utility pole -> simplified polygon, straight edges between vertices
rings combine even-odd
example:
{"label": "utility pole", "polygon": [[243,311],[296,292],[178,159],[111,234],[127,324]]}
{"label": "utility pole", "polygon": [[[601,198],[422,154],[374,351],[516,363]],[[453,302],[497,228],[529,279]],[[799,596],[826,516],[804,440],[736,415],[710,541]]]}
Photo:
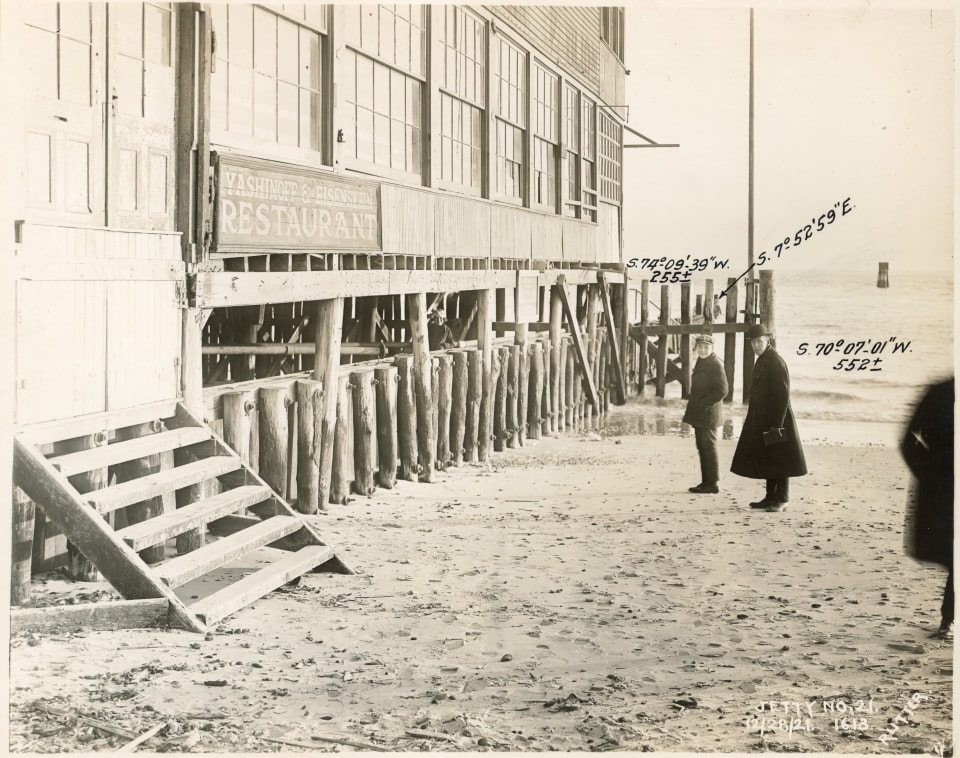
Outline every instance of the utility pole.
{"label": "utility pole", "polygon": [[754,266],[754,141],[754,10],[751,6],[749,18],[749,95],[748,118],[748,255],[749,279],[755,279]]}

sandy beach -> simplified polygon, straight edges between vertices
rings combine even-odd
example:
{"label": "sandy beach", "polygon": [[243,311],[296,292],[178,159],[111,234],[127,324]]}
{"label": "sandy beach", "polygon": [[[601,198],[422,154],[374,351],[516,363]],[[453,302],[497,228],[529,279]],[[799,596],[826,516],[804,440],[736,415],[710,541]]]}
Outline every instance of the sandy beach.
{"label": "sandy beach", "polygon": [[[134,737],[166,723],[141,752],[605,750],[724,752],[951,753],[952,643],[934,638],[945,571],[917,564],[902,554],[901,533],[908,475],[894,447],[806,444],[810,475],[794,482],[790,508],[782,513],[750,512],[746,503],[760,496],[762,483],[725,475],[719,495],[693,496],[685,490],[699,479],[693,438],[570,433],[495,455],[491,464],[453,468],[432,485],[406,483],[332,509],[315,520],[356,575],[311,574],[230,617],[207,637],[174,630],[75,632],[13,638],[11,656],[11,752],[111,751],[129,741],[43,711],[45,707],[107,722]],[[78,590],[51,576],[35,595]],[[721,466],[728,466],[736,440],[720,441]]]}

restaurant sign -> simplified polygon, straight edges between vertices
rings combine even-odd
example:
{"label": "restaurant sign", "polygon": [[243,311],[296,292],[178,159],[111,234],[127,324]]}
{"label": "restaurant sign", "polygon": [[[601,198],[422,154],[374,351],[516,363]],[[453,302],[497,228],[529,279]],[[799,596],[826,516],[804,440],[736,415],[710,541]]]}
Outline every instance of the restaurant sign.
{"label": "restaurant sign", "polygon": [[378,184],[347,179],[332,174],[259,159],[219,154],[216,159],[217,195],[215,206],[216,247],[217,252],[251,250],[264,248],[310,250],[380,250],[380,209]]}

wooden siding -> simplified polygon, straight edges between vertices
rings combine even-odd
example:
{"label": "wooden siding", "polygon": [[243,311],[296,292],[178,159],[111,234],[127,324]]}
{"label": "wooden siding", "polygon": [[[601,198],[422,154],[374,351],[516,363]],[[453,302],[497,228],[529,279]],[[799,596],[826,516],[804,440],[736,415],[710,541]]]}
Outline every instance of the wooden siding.
{"label": "wooden siding", "polygon": [[558,261],[563,259],[563,238],[562,227],[557,216],[550,217],[539,214],[532,214],[532,259],[537,260],[549,260]]}
{"label": "wooden siding", "polygon": [[485,6],[494,17],[502,20],[531,43],[548,60],[558,64],[568,73],[577,77],[595,92],[599,92],[600,82],[600,50],[603,45],[600,36],[600,7],[527,5],[519,6],[512,5],[498,6]]}
{"label": "wooden siding", "polygon": [[619,221],[620,207],[606,203],[600,202],[598,209],[598,223],[596,240],[597,256],[597,262],[620,262],[620,225]]}
{"label": "wooden siding", "polygon": [[[611,106],[621,106],[626,104],[625,85],[625,68],[614,52],[602,41],[599,47],[599,92],[601,100]],[[621,118],[625,115],[625,108],[614,108],[614,112]]]}
{"label": "wooden siding", "polygon": [[437,206],[436,217],[436,254],[440,257],[460,257],[489,258],[491,241],[491,207],[489,203],[468,198],[448,195],[436,195]]}
{"label": "wooden siding", "polygon": [[531,258],[532,244],[532,226],[531,213],[522,209],[509,206],[495,205],[491,208],[490,243],[490,255],[494,258],[504,258],[525,260]]}
{"label": "wooden siding", "polygon": [[386,254],[433,255],[435,248],[434,234],[435,220],[435,205],[433,193],[421,190],[383,183],[381,187],[381,219],[382,251]]}
{"label": "wooden siding", "polygon": [[179,301],[183,270],[178,233],[142,233],[90,228],[29,225],[23,225],[16,263],[16,423],[25,424],[123,408],[178,397],[181,321]]}
{"label": "wooden siding", "polygon": [[594,263],[597,259],[597,241],[598,231],[595,225],[571,219],[564,219],[562,227],[563,261],[577,261]]}

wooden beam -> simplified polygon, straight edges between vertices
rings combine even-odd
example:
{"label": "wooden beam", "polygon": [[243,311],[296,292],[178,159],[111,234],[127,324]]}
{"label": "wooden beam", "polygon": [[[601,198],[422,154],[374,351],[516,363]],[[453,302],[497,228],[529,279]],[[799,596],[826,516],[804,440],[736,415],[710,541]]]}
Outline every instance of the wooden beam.
{"label": "wooden beam", "polygon": [[160,281],[182,282],[185,277],[185,264],[180,261],[127,259],[88,259],[81,261],[73,259],[27,259],[17,257],[15,261],[14,275],[17,280],[42,281]]}
{"label": "wooden beam", "polygon": [[699,324],[632,324],[630,330],[631,334],[638,342],[642,340],[642,335],[651,336],[658,336],[662,334],[670,335],[713,334],[725,334],[746,332],[751,324],[737,323],[701,323]]}
{"label": "wooden beam", "polygon": [[[201,272],[197,274],[197,306],[203,308],[333,299],[344,296],[378,296],[485,289],[512,288],[515,283],[515,272],[507,270],[480,270],[460,271],[438,270],[339,270],[334,271],[278,272]],[[592,272],[594,282],[596,273]]]}
{"label": "wooden beam", "polygon": [[624,403],[626,391],[620,348],[610,298],[607,289],[606,276],[601,272],[599,284],[605,323],[607,327],[607,337],[610,341],[612,362],[614,371],[614,378],[616,394],[615,403],[619,405]]}
{"label": "wooden beam", "polygon": [[62,606],[10,610],[10,634],[38,633],[43,634],[69,632],[79,628],[89,631],[111,631],[121,629],[135,629],[162,626],[166,624],[169,607],[169,602],[165,597],[134,600],[122,600]]}
{"label": "wooden beam", "polygon": [[565,288],[566,280],[561,276],[558,281],[559,291],[568,328],[573,341],[576,356],[583,378],[583,383],[589,401],[595,408],[598,403],[597,391],[593,381],[592,374],[581,335],[575,312],[572,308]]}
{"label": "wooden beam", "polygon": [[88,435],[155,420],[168,418],[175,413],[177,402],[174,398],[170,400],[117,411],[102,412],[74,417],[67,419],[20,426],[16,430],[19,436],[26,442],[37,445]]}

